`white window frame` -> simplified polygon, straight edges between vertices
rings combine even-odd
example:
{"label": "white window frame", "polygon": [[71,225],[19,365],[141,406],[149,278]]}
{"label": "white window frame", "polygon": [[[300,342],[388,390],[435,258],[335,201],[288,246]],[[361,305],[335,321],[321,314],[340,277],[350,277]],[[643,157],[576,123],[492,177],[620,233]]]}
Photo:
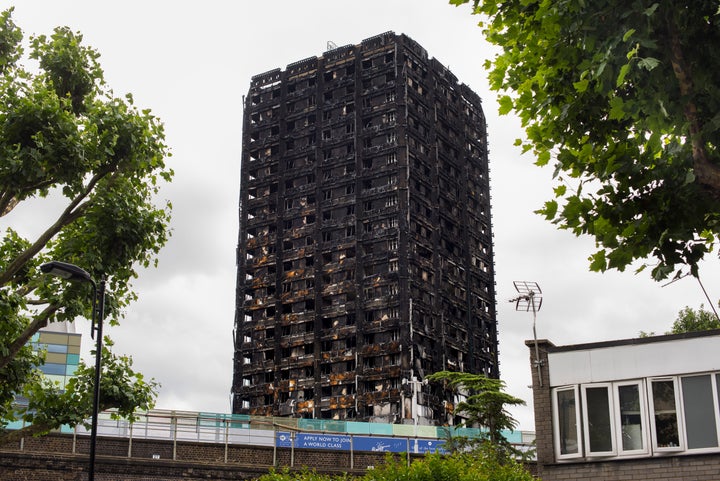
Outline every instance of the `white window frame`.
{"label": "white window frame", "polygon": [[[685,440],[684,425],[683,408],[680,393],[680,387],[677,376],[665,376],[663,377],[649,377],[647,380],[647,394],[649,410],[648,417],[650,427],[652,447],[654,453],[677,453],[685,450]],[[655,410],[652,389],[653,383],[659,381],[673,381],[675,401],[675,408],[678,430],[678,446],[660,447],[658,445],[655,418]]]}
{"label": "white window frame", "polygon": [[[678,376],[677,385],[681,389],[677,394],[680,398],[681,405],[683,437],[686,452],[693,453],[716,453],[720,448],[720,405],[718,379],[720,372],[714,371],[710,372],[695,373]],[[697,376],[709,376],[711,381],[711,387],[713,398],[713,403],[715,418],[716,433],[718,445],[714,447],[694,448],[690,448],[689,446],[685,414],[685,409],[684,396],[682,392],[683,384],[682,379]]]}
{"label": "white window frame", "polygon": [[[598,457],[617,456],[617,439],[615,421],[615,412],[614,391],[612,383],[593,383],[581,385],[582,395],[583,444],[588,457]],[[609,451],[591,451],[590,438],[590,431],[588,414],[587,389],[605,388],[607,393],[609,423],[611,448]]]}
{"label": "white window frame", "polygon": [[[615,417],[614,422],[617,428],[617,448],[619,456],[638,455],[649,455],[651,439],[649,429],[649,420],[646,395],[647,391],[644,380],[634,380],[632,381],[615,382],[613,385],[613,390],[615,409]],[[638,390],[640,411],[639,414],[641,423],[640,427],[643,444],[643,448],[634,450],[627,450],[623,449],[623,436],[620,404],[619,389],[625,386],[636,386]]]}
{"label": "white window frame", "polygon": [[[554,446],[557,460],[580,458],[584,456],[583,447],[583,439],[581,431],[582,422],[581,417],[581,405],[579,387],[578,385],[558,387],[552,390],[553,429],[554,435]],[[576,431],[575,435],[578,444],[576,453],[561,454],[560,435],[559,417],[557,393],[563,391],[572,391],[575,398],[575,421]]]}
{"label": "white window frame", "polygon": [[[577,459],[612,458],[620,459],[630,457],[666,456],[670,455],[716,453],[720,452],[720,371],[709,371],[650,377],[620,381],[567,385],[552,388],[551,393],[553,440],[556,461],[561,461]],[[717,446],[689,447],[687,419],[690,412],[698,406],[686,404],[686,396],[684,392],[684,379],[698,376],[709,376],[713,403],[712,407],[717,438]],[[590,422],[594,417],[588,414],[588,389],[606,389],[608,401],[611,446],[609,451],[590,451]],[[653,397],[653,385],[659,382],[667,382],[673,387],[674,414],[677,425],[677,445],[659,446],[656,422],[655,401]],[[558,397],[560,393],[572,394],[575,401],[575,433],[570,433],[578,440],[577,452],[561,454],[560,408]],[[625,449],[623,445],[624,438],[620,400],[620,389],[630,386],[637,388],[639,411],[629,410],[624,413],[629,416],[627,427],[633,437],[640,435],[642,440],[642,446],[637,449]],[[663,428],[668,430],[671,419],[665,419]],[[640,418],[639,434],[636,425],[635,414]],[[669,443],[675,443],[671,433],[665,441]],[[709,415],[702,415],[702,419],[712,422]],[[594,421],[604,424],[605,420],[601,418]],[[604,444],[605,439],[594,439]],[[703,411],[710,406],[704,404]],[[688,395],[692,396],[692,390]]]}

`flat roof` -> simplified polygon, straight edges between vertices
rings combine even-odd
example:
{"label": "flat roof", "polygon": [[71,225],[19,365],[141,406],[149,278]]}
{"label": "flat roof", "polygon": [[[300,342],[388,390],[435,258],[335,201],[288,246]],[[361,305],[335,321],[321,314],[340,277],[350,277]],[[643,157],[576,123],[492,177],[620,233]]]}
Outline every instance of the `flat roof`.
{"label": "flat roof", "polygon": [[[546,340],[538,340],[539,343],[544,344],[544,348],[549,352],[562,352],[591,349],[621,346],[632,345],[643,345],[660,342],[665,342],[674,340],[689,339],[714,336],[720,336],[720,329],[697,331],[678,334],[652,335],[653,336],[615,340],[569,345],[557,346]],[[534,345],[534,340],[528,340],[525,345]]]}

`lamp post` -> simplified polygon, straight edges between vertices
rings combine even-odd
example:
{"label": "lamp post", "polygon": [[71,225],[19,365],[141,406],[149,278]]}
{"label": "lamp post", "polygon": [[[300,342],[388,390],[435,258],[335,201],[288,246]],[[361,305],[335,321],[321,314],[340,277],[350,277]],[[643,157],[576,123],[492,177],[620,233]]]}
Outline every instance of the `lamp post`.
{"label": "lamp post", "polygon": [[88,481],[94,481],[96,445],[100,391],[100,380],[103,333],[104,308],[105,300],[105,281],[103,277],[98,285],[87,271],[75,265],[58,261],[51,261],[40,266],[41,271],[46,274],[56,276],[71,281],[87,282],[91,284],[94,291],[91,325],[91,337],[96,336],[96,350],[94,388],[92,414],[89,458]]}

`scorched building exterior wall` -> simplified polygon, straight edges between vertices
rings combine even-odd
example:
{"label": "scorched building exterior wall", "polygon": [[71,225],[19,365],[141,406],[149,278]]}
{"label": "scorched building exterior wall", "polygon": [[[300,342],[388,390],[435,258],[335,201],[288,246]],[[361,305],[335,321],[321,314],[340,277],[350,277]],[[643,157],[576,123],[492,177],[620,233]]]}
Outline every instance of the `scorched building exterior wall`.
{"label": "scorched building exterior wall", "polygon": [[448,423],[453,399],[438,387],[421,382],[427,374],[446,369],[498,376],[494,279],[485,119],[479,97],[409,37],[390,32],[341,48],[253,77],[245,102],[241,182],[233,400],[234,413],[395,422]]}

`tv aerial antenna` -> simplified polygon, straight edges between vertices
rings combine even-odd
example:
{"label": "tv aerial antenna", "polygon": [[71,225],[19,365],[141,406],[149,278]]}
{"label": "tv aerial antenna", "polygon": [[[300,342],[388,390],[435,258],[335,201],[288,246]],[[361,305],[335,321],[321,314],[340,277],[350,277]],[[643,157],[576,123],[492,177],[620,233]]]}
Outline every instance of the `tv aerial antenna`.
{"label": "tv aerial antenna", "polygon": [[334,41],[328,40],[326,46],[326,51],[330,51],[338,48],[338,47]]}
{"label": "tv aerial antenna", "polygon": [[537,282],[527,281],[514,281],[513,284],[519,295],[519,296],[509,301],[515,303],[516,311],[523,311],[527,312],[532,311],[533,315],[533,333],[535,353],[535,359],[533,363],[537,369],[539,386],[542,387],[542,381],[541,370],[542,362],[539,357],[539,351],[536,330],[536,316],[542,305],[542,292]]}

